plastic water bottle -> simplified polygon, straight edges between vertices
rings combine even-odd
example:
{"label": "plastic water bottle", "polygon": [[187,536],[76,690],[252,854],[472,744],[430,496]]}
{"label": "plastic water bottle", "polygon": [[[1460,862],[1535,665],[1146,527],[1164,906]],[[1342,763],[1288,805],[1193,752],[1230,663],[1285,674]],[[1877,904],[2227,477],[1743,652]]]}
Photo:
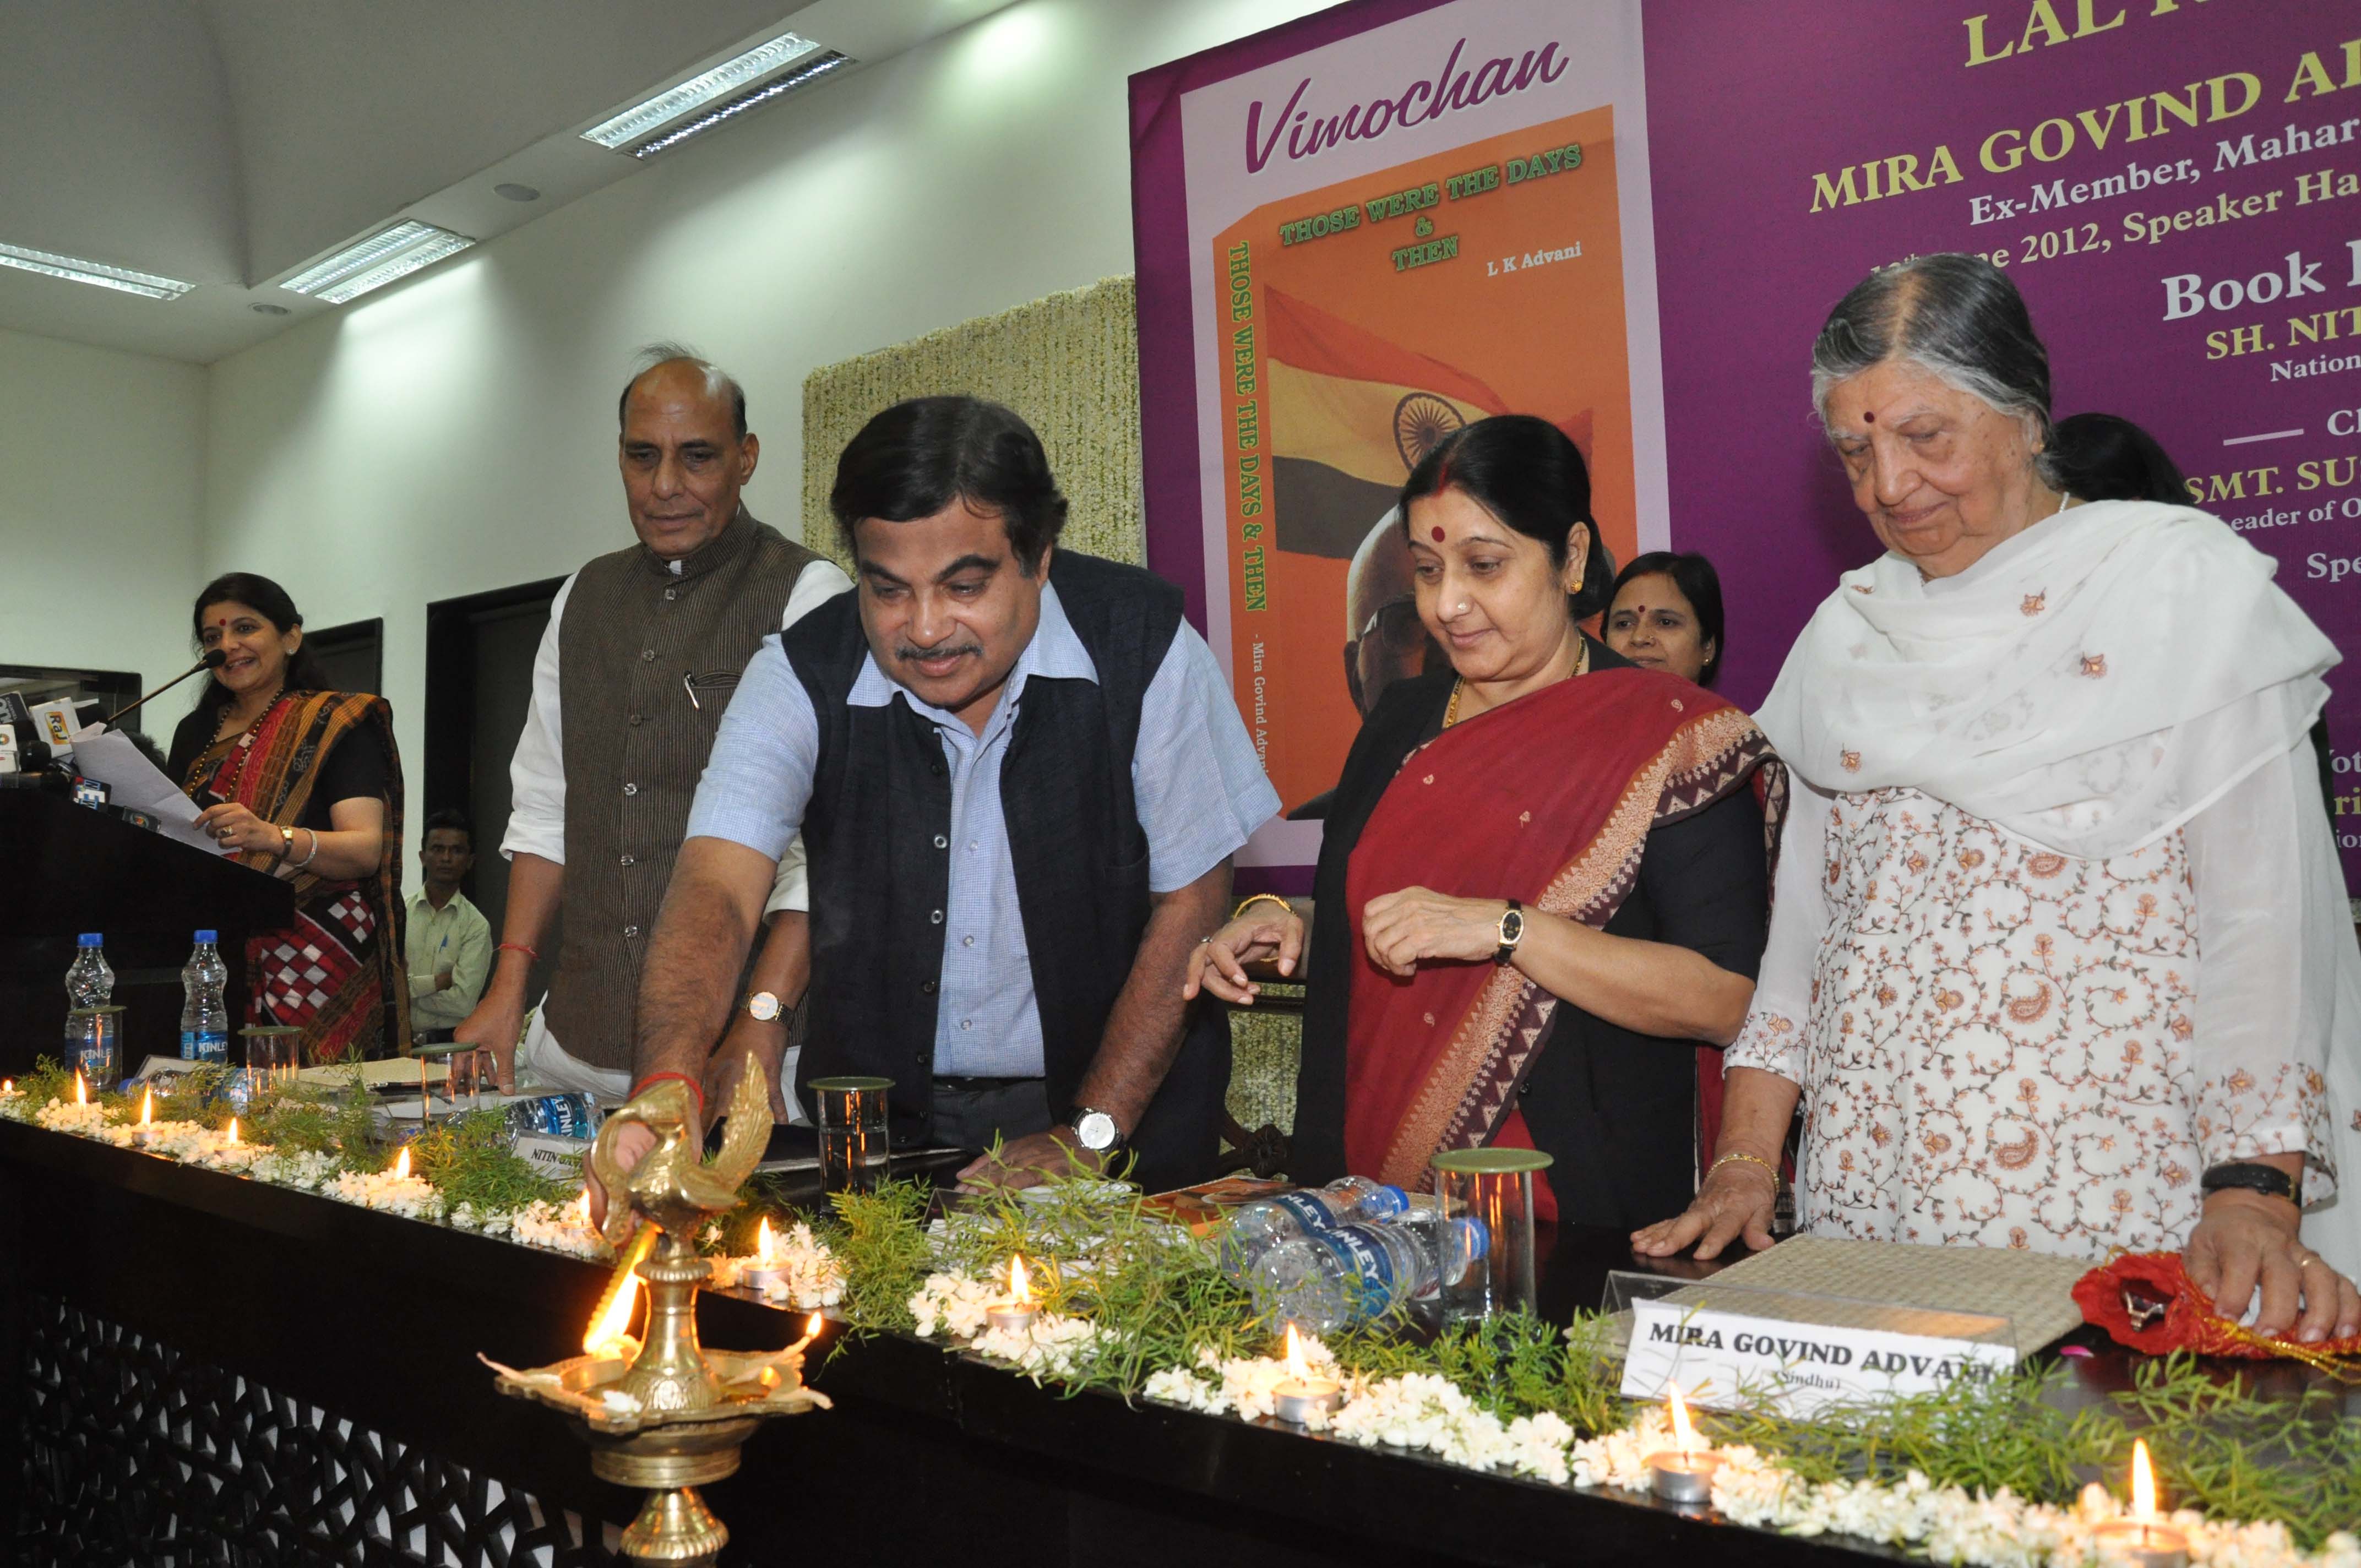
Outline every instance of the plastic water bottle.
{"label": "plastic water bottle", "polygon": [[1386,1222],[1408,1212],[1409,1198],[1400,1187],[1379,1184],[1365,1177],[1346,1176],[1321,1189],[1300,1190],[1240,1206],[1230,1217],[1218,1248],[1218,1264],[1232,1280],[1242,1284],[1256,1261],[1274,1245],[1314,1228],[1327,1228],[1351,1221]]}
{"label": "plastic water bottle", "polygon": [[194,933],[195,947],[183,970],[184,1004],[181,1024],[181,1058],[185,1060],[226,1063],[228,1016],[224,994],[228,971],[216,948],[217,932],[202,928]]}
{"label": "plastic water bottle", "polygon": [[[71,1010],[84,1010],[107,1005],[115,976],[104,957],[102,934],[87,933],[78,936],[76,957],[64,978]],[[115,1077],[111,1036],[104,1033],[92,1036],[86,1019],[81,1026],[70,1016],[66,1031],[68,1066],[81,1069],[93,1085],[111,1084]]]}
{"label": "plastic water bottle", "polygon": [[1312,1229],[1271,1246],[1256,1263],[1247,1279],[1258,1313],[1323,1333],[1433,1294],[1443,1282],[1456,1282],[1488,1248],[1488,1233],[1479,1220],[1465,1218],[1436,1224],[1345,1224]]}
{"label": "plastic water bottle", "polygon": [[590,1095],[571,1091],[519,1102],[509,1106],[506,1113],[511,1142],[525,1135],[588,1140],[596,1135],[600,1119]]}

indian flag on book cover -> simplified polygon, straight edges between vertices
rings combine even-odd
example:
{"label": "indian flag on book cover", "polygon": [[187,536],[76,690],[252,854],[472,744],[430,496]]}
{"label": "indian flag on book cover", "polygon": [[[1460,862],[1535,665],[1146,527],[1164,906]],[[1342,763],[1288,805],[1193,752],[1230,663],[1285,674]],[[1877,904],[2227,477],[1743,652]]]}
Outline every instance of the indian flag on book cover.
{"label": "indian flag on book cover", "polygon": [[1263,300],[1272,462],[1272,539],[1280,551],[1349,561],[1377,522],[1389,512],[1411,467],[1438,442],[1465,424],[1507,410],[1504,400],[1482,381],[1434,358],[1406,348],[1272,287],[1265,290]]}

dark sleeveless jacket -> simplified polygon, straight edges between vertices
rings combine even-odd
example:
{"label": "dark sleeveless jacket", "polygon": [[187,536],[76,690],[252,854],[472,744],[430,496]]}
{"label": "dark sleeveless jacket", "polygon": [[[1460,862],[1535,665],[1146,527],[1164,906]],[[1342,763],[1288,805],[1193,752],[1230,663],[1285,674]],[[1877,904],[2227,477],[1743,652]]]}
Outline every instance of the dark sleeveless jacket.
{"label": "dark sleeveless jacket", "polygon": [[559,634],[561,742],[566,778],[566,860],[560,951],[547,1002],[551,1032],[569,1054],[600,1069],[631,1069],[639,972],[685,832],[694,795],[724,710],[746,663],[765,634],[775,634],[797,576],[818,556],[742,511],[719,536],[685,560],[679,575],[641,544],[595,558],[577,573],[563,612]]}
{"label": "dark sleeveless jacket", "polygon": [[[895,1142],[908,1145],[930,1135],[932,1070],[949,884],[951,786],[942,738],[900,691],[883,707],[851,706],[846,700],[869,652],[855,593],[831,600],[781,634],[785,653],[810,696],[821,736],[811,796],[802,826],[811,885],[811,1013],[797,1081],[853,1072],[890,1077]],[[1064,612],[1094,663],[1098,682],[1028,675],[999,777],[1022,918],[1043,1039],[1046,1088],[1053,1116],[1069,1114],[1150,916],[1148,845],[1134,803],[1131,773],[1142,699],[1180,623],[1180,591],[1141,569],[1058,550],[1048,573]],[[1194,1015],[1180,1058],[1134,1137],[1144,1181],[1192,1180],[1214,1155],[1228,1071],[1226,1014],[1208,1006]]]}

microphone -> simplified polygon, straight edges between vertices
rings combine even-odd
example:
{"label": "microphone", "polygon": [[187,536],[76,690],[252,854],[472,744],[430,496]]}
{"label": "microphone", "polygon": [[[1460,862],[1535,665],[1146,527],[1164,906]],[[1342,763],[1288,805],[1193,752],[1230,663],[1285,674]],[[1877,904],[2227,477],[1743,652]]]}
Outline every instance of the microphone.
{"label": "microphone", "polygon": [[110,726],[124,716],[200,672],[220,668],[226,661],[227,654],[221,649],[215,648],[209,651],[189,670],[106,717],[104,722]]}

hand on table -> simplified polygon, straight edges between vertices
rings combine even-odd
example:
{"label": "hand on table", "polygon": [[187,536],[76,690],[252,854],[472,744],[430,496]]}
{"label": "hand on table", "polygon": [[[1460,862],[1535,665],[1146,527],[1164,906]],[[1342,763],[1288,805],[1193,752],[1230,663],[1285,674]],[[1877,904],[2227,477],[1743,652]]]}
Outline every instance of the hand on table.
{"label": "hand on table", "polygon": [[1046,1179],[1074,1173],[1099,1175],[1104,1169],[1102,1157],[1080,1146],[1062,1127],[1005,1142],[996,1157],[989,1151],[957,1172],[958,1192],[973,1195],[994,1190],[1012,1191],[1040,1184]]}
{"label": "hand on table", "polygon": [[2232,1189],[2208,1195],[2202,1216],[2183,1249],[2183,1263],[2191,1281],[2211,1299],[2223,1317],[2240,1321],[2257,1286],[2261,1292],[2260,1312],[2251,1326],[2257,1333],[2309,1343],[2361,1333],[2361,1293],[2299,1240],[2300,1211],[2285,1199]]}
{"label": "hand on table", "polygon": [[1370,959],[1389,973],[1406,978],[1414,975],[1421,960],[1490,960],[1499,946],[1499,925],[1508,908],[1507,900],[1457,898],[1416,885],[1371,899],[1364,907],[1364,942]]}
{"label": "hand on table", "polygon": [[788,1025],[785,1017],[765,1023],[741,1010],[719,1045],[708,1058],[702,1077],[706,1105],[727,1108],[732,1101],[748,1054],[755,1058],[768,1091],[771,1116],[777,1124],[792,1120],[779,1079],[788,1037]]}
{"label": "hand on table", "polygon": [[1292,975],[1301,959],[1306,927],[1303,919],[1291,909],[1265,900],[1251,905],[1244,914],[1223,926],[1191,951],[1182,990],[1183,1000],[1193,999],[1202,991],[1233,1004],[1252,1005],[1259,991],[1240,967],[1246,962],[1275,961],[1280,975]]}
{"label": "hand on table", "polygon": [[515,1093],[515,1058],[524,1023],[521,989],[516,994],[495,983],[454,1031],[455,1042],[480,1047],[491,1054],[497,1088],[503,1096]]}
{"label": "hand on table", "polygon": [[1714,1258],[1733,1241],[1742,1238],[1747,1246],[1759,1251],[1773,1245],[1771,1230],[1778,1183],[1771,1171],[1748,1160],[1732,1160],[1711,1172],[1685,1212],[1633,1233],[1632,1251],[1645,1256],[1667,1256],[1697,1242],[1696,1258],[1706,1261]]}

